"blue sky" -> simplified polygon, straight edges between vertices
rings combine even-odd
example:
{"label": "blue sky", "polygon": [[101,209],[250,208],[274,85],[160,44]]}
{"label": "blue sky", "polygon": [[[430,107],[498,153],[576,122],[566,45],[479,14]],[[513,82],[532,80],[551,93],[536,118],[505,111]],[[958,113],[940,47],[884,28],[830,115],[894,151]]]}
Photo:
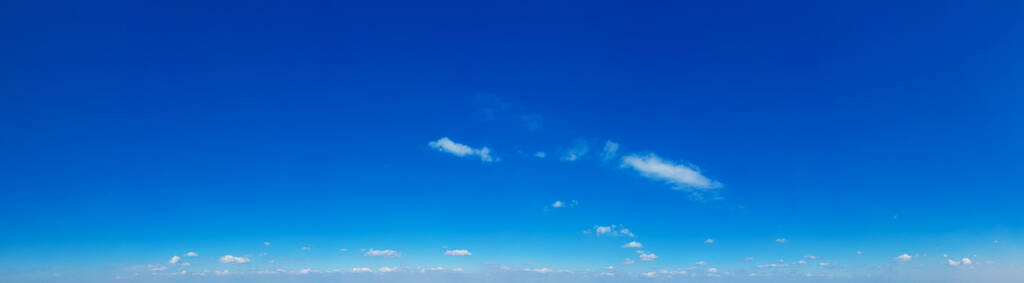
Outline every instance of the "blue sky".
{"label": "blue sky", "polygon": [[848,3],[738,1],[726,3],[584,1],[579,2],[281,3],[250,1],[234,3],[174,2],[37,3],[10,1],[2,4],[0,109],[0,282],[431,282],[637,282],[660,281],[759,282],[829,281],[844,282],[1002,282],[1024,280],[1024,178],[1024,96],[1021,92],[1024,9],[1017,1],[859,1]]}

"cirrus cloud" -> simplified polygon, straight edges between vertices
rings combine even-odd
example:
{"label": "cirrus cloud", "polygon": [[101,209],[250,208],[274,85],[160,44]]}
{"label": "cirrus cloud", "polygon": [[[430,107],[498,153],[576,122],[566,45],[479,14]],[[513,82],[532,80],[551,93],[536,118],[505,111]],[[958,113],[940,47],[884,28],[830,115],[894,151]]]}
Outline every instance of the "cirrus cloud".
{"label": "cirrus cloud", "polygon": [[621,167],[633,169],[645,177],[652,179],[663,181],[674,186],[675,189],[688,189],[693,188],[701,190],[706,190],[715,189],[721,187],[721,183],[705,177],[696,167],[679,164],[664,160],[652,153],[643,156],[635,154],[623,157]]}

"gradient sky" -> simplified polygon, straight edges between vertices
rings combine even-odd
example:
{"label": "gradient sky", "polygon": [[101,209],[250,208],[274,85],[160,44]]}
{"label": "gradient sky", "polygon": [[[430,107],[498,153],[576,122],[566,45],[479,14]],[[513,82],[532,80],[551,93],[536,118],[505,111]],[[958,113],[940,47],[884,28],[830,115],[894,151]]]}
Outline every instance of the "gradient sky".
{"label": "gradient sky", "polygon": [[322,1],[317,3],[145,1],[6,1],[0,4],[0,201],[0,282],[529,282],[619,282],[678,281],[997,282],[1024,281],[1024,20],[1024,5],[1018,1],[814,1],[780,3],[776,1],[622,1],[378,2],[371,4]]}

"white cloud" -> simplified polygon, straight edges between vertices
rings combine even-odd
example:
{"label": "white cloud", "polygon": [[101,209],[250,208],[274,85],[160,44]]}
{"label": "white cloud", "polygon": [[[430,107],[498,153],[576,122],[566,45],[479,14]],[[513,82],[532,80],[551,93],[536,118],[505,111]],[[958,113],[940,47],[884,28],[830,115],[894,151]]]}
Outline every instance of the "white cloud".
{"label": "white cloud", "polygon": [[181,258],[182,257],[176,256],[172,256],[168,262],[171,264],[175,264],[179,262]]}
{"label": "white cloud", "polygon": [[643,276],[648,277],[652,277],[656,276],[657,273],[655,272],[645,272],[647,273],[642,273]]}
{"label": "white cloud", "polygon": [[804,258],[807,259],[814,260],[818,259],[818,257],[813,255],[805,255]]}
{"label": "white cloud", "polygon": [[308,268],[304,268],[306,269],[302,269],[296,272],[298,274],[308,274],[312,272],[312,269]]}
{"label": "white cloud", "polygon": [[304,246],[302,247],[301,248],[302,251],[307,251],[311,250],[311,247],[306,246]]}
{"label": "white cloud", "polygon": [[969,265],[973,263],[972,262],[971,259],[967,258],[962,258],[961,261],[961,263],[965,265]]}
{"label": "white cloud", "polygon": [[544,152],[536,152],[534,155],[535,157],[540,158],[546,158],[546,153]]}
{"label": "white cloud", "polygon": [[697,265],[704,266],[708,264],[707,262],[703,261],[699,261],[695,263]]}
{"label": "white cloud", "polygon": [[358,268],[352,268],[351,271],[354,272],[372,272],[373,270],[369,268],[365,267],[362,267]]}
{"label": "white cloud", "polygon": [[[593,232],[598,236],[624,236],[635,237],[635,235],[628,229],[622,227],[618,225],[612,225],[608,226],[595,226]],[[575,206],[578,202],[574,200],[569,206]],[[584,233],[589,233],[592,231],[588,230]]]}
{"label": "white cloud", "polygon": [[462,250],[456,249],[454,250],[446,250],[443,255],[450,256],[470,256],[473,254],[467,250],[463,249]]}
{"label": "white cloud", "polygon": [[905,253],[894,258],[894,260],[899,261],[908,261],[912,259],[913,257],[908,254]]}
{"label": "white cloud", "polygon": [[198,254],[194,252],[187,252],[187,253],[183,255],[186,257],[194,257],[198,256]]}
{"label": "white cloud", "polygon": [[774,242],[781,243],[786,243],[789,241],[785,238],[778,238],[774,240],[776,241]]}
{"label": "white cloud", "polygon": [[630,265],[634,264],[635,262],[635,261],[629,258],[626,258],[623,263],[623,264]]}
{"label": "white cloud", "polygon": [[447,137],[443,137],[436,141],[432,141],[428,143],[430,147],[442,152],[446,152],[460,157],[477,156],[484,162],[494,162],[499,160],[490,155],[490,149],[486,147],[475,149],[466,145],[457,143]]}
{"label": "white cloud", "polygon": [[215,270],[214,273],[216,275],[228,275],[230,273],[229,271],[225,269],[226,270]]}
{"label": "white cloud", "polygon": [[623,245],[622,244],[622,248],[642,248],[642,244],[636,241],[632,241],[628,243]]}
{"label": "white cloud", "polygon": [[191,266],[192,265],[188,262],[184,262],[180,264],[180,266],[185,267]]}
{"label": "white cloud", "polygon": [[237,257],[230,255],[225,255],[218,259],[222,263],[230,263],[239,264],[246,263],[250,262],[250,259],[246,257]]}
{"label": "white cloud", "polygon": [[339,252],[346,252],[349,250],[346,248],[343,248],[339,249]]}
{"label": "white cloud", "polygon": [[564,151],[560,159],[563,161],[576,161],[584,157],[589,151],[589,146],[586,141],[581,139],[577,139],[572,146],[568,149]]}
{"label": "white cloud", "polygon": [[952,266],[959,266],[961,263],[959,261],[955,261],[951,259],[949,259],[948,262],[949,265]]}
{"label": "white cloud", "polygon": [[366,256],[389,257],[400,257],[400,253],[394,250],[375,250],[371,248],[366,252],[363,254]]}
{"label": "white cloud", "polygon": [[543,268],[538,268],[528,269],[524,269],[524,271],[534,272],[541,273],[549,273],[555,271],[549,268],[545,267]]}
{"label": "white cloud", "polygon": [[645,254],[642,254],[637,257],[642,261],[653,261],[659,257],[654,254],[655,253],[649,253]]}
{"label": "white cloud", "polygon": [[763,265],[758,265],[755,267],[760,268],[779,268],[786,267],[789,265],[787,264],[761,264]]}
{"label": "white cloud", "polygon": [[709,238],[705,240],[704,243],[707,244],[712,244],[716,241],[713,239]]}
{"label": "white cloud", "polygon": [[616,155],[620,146],[618,143],[613,142],[609,140],[605,143],[601,156],[602,160],[607,161],[613,159]]}
{"label": "white cloud", "polygon": [[272,244],[269,242],[264,242],[264,244],[263,242],[264,246],[269,246]]}
{"label": "white cloud", "polygon": [[396,267],[382,267],[377,270],[377,271],[382,273],[398,271],[399,269]]}
{"label": "white cloud", "polygon": [[163,266],[151,266],[150,269],[152,271],[163,271],[167,269],[167,267]]}
{"label": "white cloud", "polygon": [[818,265],[821,267],[827,267],[831,266],[831,263],[825,262],[820,262]]}
{"label": "white cloud", "polygon": [[718,269],[713,267],[706,270],[709,272],[712,273],[717,273],[718,271]]}
{"label": "white cloud", "polygon": [[704,190],[721,187],[720,183],[710,179],[701,174],[696,168],[684,165],[680,165],[664,160],[653,154],[649,154],[645,156],[631,155],[627,156],[622,159],[622,167],[631,168],[637,171],[642,175],[651,179],[660,180],[675,186],[675,189],[683,189],[694,188]]}
{"label": "white cloud", "polygon": [[553,208],[560,208],[566,205],[563,202],[559,201],[555,201],[552,205]]}

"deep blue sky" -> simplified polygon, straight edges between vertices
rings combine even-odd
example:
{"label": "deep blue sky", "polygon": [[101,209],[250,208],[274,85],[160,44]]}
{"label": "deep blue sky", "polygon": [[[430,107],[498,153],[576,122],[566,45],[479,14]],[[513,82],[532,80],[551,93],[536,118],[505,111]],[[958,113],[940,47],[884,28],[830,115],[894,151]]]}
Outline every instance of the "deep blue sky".
{"label": "deep blue sky", "polygon": [[[203,281],[216,270],[232,272],[225,280],[256,280],[258,272],[280,268],[291,274],[307,268],[328,282],[359,268],[397,267],[403,272],[438,266],[464,269],[464,275],[516,281],[537,273],[552,281],[640,280],[644,272],[687,270],[683,278],[722,275],[721,281],[738,280],[754,272],[769,281],[814,276],[902,280],[1024,281],[1024,217],[1024,83],[1024,5],[1016,1],[823,1],[787,2],[577,1],[306,3],[141,1],[124,3],[9,1],[0,4],[0,193],[0,281],[110,281],[115,279]],[[670,168],[694,172],[721,185],[702,189],[630,166],[629,159],[655,157]],[[461,157],[430,144],[444,138],[478,151]],[[388,278],[380,270],[355,281],[425,281],[424,277]],[[633,240],[658,259],[646,262],[624,245]],[[364,256],[370,249],[400,252],[398,257]],[[223,255],[245,257],[249,263],[220,263]],[[608,141],[620,145],[614,155],[601,156]],[[168,259],[192,251],[200,255],[169,264]],[[466,249],[472,256],[444,256],[445,251]],[[493,160],[487,163],[476,154],[485,146]],[[615,224],[617,236],[595,230]],[[575,161],[562,157],[589,148]],[[439,281],[473,279],[430,277]]]}

